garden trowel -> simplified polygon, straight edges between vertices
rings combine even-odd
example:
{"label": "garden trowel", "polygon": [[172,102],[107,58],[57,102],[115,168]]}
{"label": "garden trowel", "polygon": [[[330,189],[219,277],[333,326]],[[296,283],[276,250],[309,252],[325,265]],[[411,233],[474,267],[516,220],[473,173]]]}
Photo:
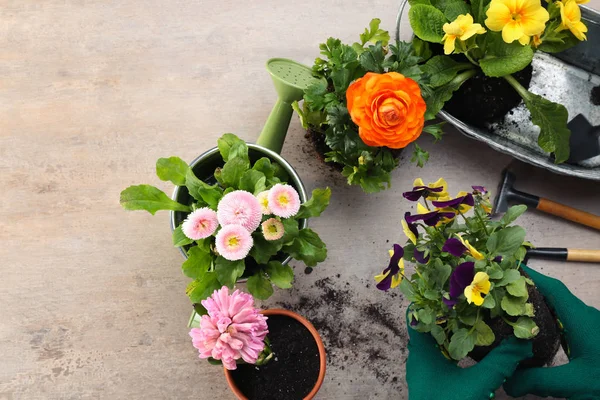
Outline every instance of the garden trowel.
{"label": "garden trowel", "polygon": [[570,155],[567,163],[575,164],[600,155],[600,125],[594,126],[581,114],[579,114],[568,123],[568,127],[571,132],[570,141]]}
{"label": "garden trowel", "polygon": [[527,250],[526,256],[524,262],[527,263],[528,258],[544,259],[560,261],[581,262],[600,263],[600,250],[577,249],[557,248],[543,248],[531,248]]}

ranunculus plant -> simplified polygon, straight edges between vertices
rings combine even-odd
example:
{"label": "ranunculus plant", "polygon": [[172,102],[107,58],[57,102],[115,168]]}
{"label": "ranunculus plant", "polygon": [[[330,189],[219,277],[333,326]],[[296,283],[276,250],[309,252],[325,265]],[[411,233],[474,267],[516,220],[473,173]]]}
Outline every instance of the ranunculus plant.
{"label": "ranunculus plant", "polygon": [[[291,267],[282,263],[283,258],[288,255],[312,267],[326,259],[327,249],[317,233],[308,228],[300,228],[300,220],[319,216],[329,204],[331,193],[330,188],[313,190],[311,198],[302,205],[297,190],[285,182],[286,176],[281,167],[264,157],[251,164],[246,143],[232,134],[225,134],[217,141],[224,165],[214,171],[214,185],[198,179],[187,163],[178,157],[162,158],[157,161],[156,170],[159,178],[187,188],[191,198],[191,204],[182,204],[171,199],[158,188],[148,185],[130,186],[121,193],[120,203],[126,210],[145,210],[153,214],[159,210],[169,210],[188,213],[185,219],[173,232],[173,245],[185,249],[188,259],[182,264],[183,274],[193,279],[185,291],[196,305],[224,285],[231,288],[241,276],[248,277],[247,287],[254,297],[266,300],[273,292],[272,284],[284,289],[291,287],[294,275]],[[198,312],[203,313],[202,307],[197,307]]]}
{"label": "ranunculus plant", "polygon": [[[513,75],[531,64],[536,51],[554,53],[563,51],[586,39],[587,28],[581,20],[580,4],[588,1],[570,0],[558,0],[543,2],[539,0],[452,0],[448,1],[434,0],[409,0],[411,7],[409,11],[410,24],[416,36],[413,42],[419,49],[418,54],[426,59],[424,69],[429,77],[420,83],[422,87],[434,87],[440,95],[435,98],[442,106],[462,84],[481,71],[489,78],[504,78],[522,98],[530,113],[532,122],[540,128],[538,143],[543,150],[554,153],[556,164],[568,160],[570,131],[567,127],[568,112],[565,107],[527,90]],[[437,112],[441,108],[433,107],[428,101],[428,107]],[[436,48],[443,44],[443,53]]]}
{"label": "ranunculus plant", "polygon": [[[487,190],[480,186],[473,186],[472,192],[461,192],[455,197],[449,197],[447,185],[443,179],[427,185],[418,178],[412,190],[402,195],[410,201],[418,202],[416,214],[406,213],[401,225],[408,239],[406,246],[395,244],[390,252],[390,263],[376,278],[377,288],[386,291],[397,286],[411,303],[408,311],[409,329],[432,333],[444,354],[455,360],[463,359],[478,346],[488,347],[501,341],[497,327],[502,326],[519,338],[532,339],[541,331],[533,318],[543,318],[542,306],[530,299],[530,292],[535,289],[531,280],[520,272],[519,266],[531,244],[525,241],[525,229],[511,224],[527,209],[521,205],[511,207],[501,220],[491,221],[489,214],[491,207]],[[404,260],[414,263],[414,273],[409,276],[405,272]],[[556,324],[548,310],[547,315],[551,324]]]}
{"label": "ranunculus plant", "polygon": [[[295,102],[294,107],[300,116],[304,128],[319,138],[314,141],[325,144],[324,160],[339,165],[349,184],[359,184],[365,192],[376,192],[390,186],[390,171],[397,167],[399,151],[414,142],[425,131],[440,139],[442,134],[442,124],[425,125],[426,121],[434,119],[441,106],[436,106],[440,101],[436,88],[427,84],[422,58],[412,43],[400,42],[388,45],[390,37],[388,32],[379,28],[380,19],[373,19],[369,27],[360,37],[360,41],[351,45],[342,43],[339,39],[330,38],[320,46],[322,58],[317,58],[313,67],[314,74],[322,79],[306,89],[302,108]],[[415,143],[413,157],[419,166],[423,166],[429,155]]]}

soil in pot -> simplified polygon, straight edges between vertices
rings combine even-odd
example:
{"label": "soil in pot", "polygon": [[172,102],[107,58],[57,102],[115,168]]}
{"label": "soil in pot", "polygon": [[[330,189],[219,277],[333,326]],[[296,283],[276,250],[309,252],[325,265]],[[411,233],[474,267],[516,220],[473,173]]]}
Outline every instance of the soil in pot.
{"label": "soil in pot", "polygon": [[230,372],[235,384],[248,399],[275,400],[300,400],[310,393],[317,381],[319,373],[320,359],[317,345],[309,330],[299,322],[292,318],[280,315],[270,315],[267,321],[269,329],[268,337],[275,357],[265,365],[261,366],[246,364],[238,365],[237,369]]}
{"label": "soil in pot", "polygon": [[[453,95],[450,101],[446,102],[444,106],[444,110],[460,120],[471,124],[478,127],[485,128],[485,124],[498,121],[520,103],[522,99],[516,91],[507,81],[502,78],[490,78],[480,72],[464,83]],[[513,75],[523,87],[528,88],[531,81],[533,69],[530,65]]]}
{"label": "soil in pot", "polygon": [[[526,367],[541,367],[550,363],[554,358],[560,346],[560,331],[555,316],[546,303],[544,297],[535,287],[528,286],[529,298],[529,302],[533,303],[535,315],[533,319],[538,326],[540,331],[532,341],[533,349],[533,357],[521,362],[521,366]],[[485,321],[490,327],[495,334],[495,340],[492,345],[483,347],[478,346],[468,355],[476,361],[481,361],[491,350],[499,345],[502,340],[513,336],[513,328],[509,325],[501,318],[494,318]]]}

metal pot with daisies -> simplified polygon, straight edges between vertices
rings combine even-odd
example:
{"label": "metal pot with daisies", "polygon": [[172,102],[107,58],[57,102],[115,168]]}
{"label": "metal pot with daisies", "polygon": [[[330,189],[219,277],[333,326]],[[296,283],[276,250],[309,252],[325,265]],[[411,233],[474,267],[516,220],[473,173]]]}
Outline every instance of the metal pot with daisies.
{"label": "metal pot with daisies", "polygon": [[198,314],[207,313],[200,303],[223,285],[231,288],[242,277],[247,279],[247,288],[255,298],[263,300],[269,298],[273,292],[273,285],[283,289],[290,288],[294,277],[293,269],[287,264],[293,257],[311,267],[325,260],[327,253],[326,246],[317,233],[307,227],[307,219],[319,216],[328,205],[331,193],[330,189],[315,189],[308,200],[302,183],[292,167],[276,153],[260,146],[247,143],[232,134],[225,134],[218,141],[218,146],[201,155],[190,165],[178,157],[161,158],[157,161],[156,170],[159,179],[177,184],[173,200],[159,189],[149,185],[131,186],[121,192],[120,203],[126,210],[145,210],[153,214],[159,210],[171,210],[172,237],[174,246],[180,248],[186,259],[182,266],[183,273],[192,279],[186,290]]}

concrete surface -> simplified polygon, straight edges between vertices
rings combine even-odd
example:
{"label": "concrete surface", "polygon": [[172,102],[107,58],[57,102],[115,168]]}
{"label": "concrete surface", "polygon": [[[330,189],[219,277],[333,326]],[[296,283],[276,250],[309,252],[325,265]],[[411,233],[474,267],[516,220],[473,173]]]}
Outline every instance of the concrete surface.
{"label": "concrete surface", "polygon": [[[171,188],[154,177],[154,162],[160,156],[179,155],[188,161],[215,144],[216,137],[231,131],[250,141],[256,138],[276,97],[263,63],[272,56],[290,57],[310,64],[318,52],[318,44],[331,35],[353,41],[372,17],[380,16],[384,27],[393,30],[398,1],[196,1],[0,0],[0,186],[3,191],[0,208],[1,271],[0,286],[0,399],[232,399],[220,370],[198,360],[185,328],[191,307],[184,291],[188,279],[180,273],[181,255],[171,245],[167,213],[124,212],[118,204],[119,192],[130,184],[153,183],[170,192]],[[431,160],[424,170],[414,167],[405,157],[393,175],[393,189],[369,197],[318,162],[294,116],[283,153],[303,178],[308,189],[330,185],[334,191],[329,211],[310,223],[328,244],[329,259],[307,276],[301,263],[294,263],[297,278],[294,290],[277,292],[264,306],[284,305],[301,310],[320,326],[329,348],[329,368],[319,399],[406,399],[405,369],[406,343],[402,296],[377,292],[371,279],[387,261],[387,249],[393,241],[403,240],[399,220],[409,205],[400,195],[418,175],[426,181],[445,176],[454,192],[478,183],[494,188],[510,158],[450,130],[441,144],[432,145],[428,138],[419,142],[431,151]],[[600,184],[560,176],[519,164],[518,186],[600,215]],[[599,232],[530,211],[520,220],[532,242],[540,246],[600,248]],[[562,280],[588,304],[600,307],[600,266],[533,261],[530,265]]]}

